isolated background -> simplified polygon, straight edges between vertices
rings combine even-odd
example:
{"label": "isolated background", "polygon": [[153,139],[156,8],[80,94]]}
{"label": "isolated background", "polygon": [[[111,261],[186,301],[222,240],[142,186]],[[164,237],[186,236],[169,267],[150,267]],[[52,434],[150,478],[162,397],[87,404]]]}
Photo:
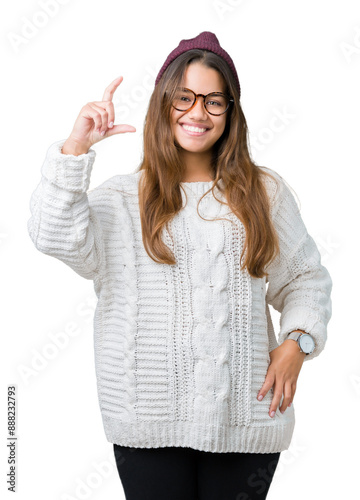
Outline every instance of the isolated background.
{"label": "isolated background", "polygon": [[[316,242],[333,280],[333,316],[329,324],[327,346],[321,355],[302,367],[295,397],[296,424],[291,447],[282,453],[268,499],[356,498],[357,494],[359,434],[358,426],[360,399],[358,258],[359,168],[360,4],[355,0],[328,1],[242,0],[162,1],[68,0],[19,1],[1,6],[1,112],[1,132],[2,144],[0,241],[2,326],[1,373],[1,495],[12,498],[7,491],[7,385],[17,384],[17,499],[22,500],[124,499],[111,444],[106,441],[97,397],[93,347],[92,321],[96,300],[92,282],[82,279],[63,263],[36,250],[27,234],[30,195],[40,180],[40,170],[49,145],[68,136],[81,107],[88,101],[101,100],[105,87],[120,74],[125,78],[114,96],[117,123],[128,123],[138,128],[136,133],[113,136],[94,146],[97,154],[90,185],[91,189],[115,174],[133,172],[141,160],[143,123],[156,75],[169,53],[183,38],[192,38],[204,30],[213,31],[235,62],[242,90],[241,102],[249,125],[253,157],[257,163],[274,169],[286,179],[298,195],[304,222]],[[272,309],[275,330],[279,332],[279,314]]]}

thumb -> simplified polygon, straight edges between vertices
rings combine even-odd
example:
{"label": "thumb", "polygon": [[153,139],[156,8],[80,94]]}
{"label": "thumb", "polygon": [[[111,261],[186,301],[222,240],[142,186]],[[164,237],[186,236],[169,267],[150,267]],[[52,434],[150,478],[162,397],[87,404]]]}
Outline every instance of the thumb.
{"label": "thumb", "polygon": [[117,134],[129,132],[136,132],[136,128],[130,125],[126,124],[121,124],[119,125],[115,125],[111,128],[107,130],[106,135],[107,136],[111,136]]}

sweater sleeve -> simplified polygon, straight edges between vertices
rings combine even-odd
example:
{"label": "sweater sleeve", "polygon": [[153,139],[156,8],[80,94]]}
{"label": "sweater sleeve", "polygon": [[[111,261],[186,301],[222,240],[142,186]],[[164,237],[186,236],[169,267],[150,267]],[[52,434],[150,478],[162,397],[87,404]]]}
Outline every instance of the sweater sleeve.
{"label": "sweater sleeve", "polygon": [[31,216],[27,223],[28,233],[36,248],[43,253],[61,260],[81,276],[87,279],[93,279],[102,269],[104,257],[101,228],[97,215],[89,204],[87,193],[89,186],[91,173],[96,154],[91,148],[87,153],[77,156],[60,153],[65,140],[61,140],[54,143],[49,147],[41,171],[41,180],[31,196],[30,203]]}
{"label": "sweater sleeve", "polygon": [[[315,342],[315,348],[313,352],[305,356],[304,360],[308,361],[319,355],[324,348],[327,337],[327,326],[332,314],[332,304],[331,300],[332,280],[327,269],[321,263],[321,257],[315,241],[308,233],[301,216],[299,208],[293,195],[289,188],[283,180],[279,194],[275,202],[273,213],[273,221],[279,237],[280,253],[267,269],[268,275],[268,286],[266,294],[266,304],[271,304],[280,314],[280,330],[278,338],[279,345],[285,341],[289,333],[299,329],[311,334]],[[274,343],[271,343],[270,350],[274,347]]]}

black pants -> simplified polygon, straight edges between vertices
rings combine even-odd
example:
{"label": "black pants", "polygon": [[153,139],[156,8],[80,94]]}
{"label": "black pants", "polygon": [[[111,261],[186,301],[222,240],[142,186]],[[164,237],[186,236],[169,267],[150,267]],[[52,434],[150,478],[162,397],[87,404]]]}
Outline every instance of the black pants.
{"label": "black pants", "polygon": [[182,447],[142,448],[136,448],[121,446],[113,444],[117,468],[124,491],[126,500],[252,500],[262,500],[266,498],[276,468],[280,457],[280,452],[260,454],[254,453],[213,453]]}

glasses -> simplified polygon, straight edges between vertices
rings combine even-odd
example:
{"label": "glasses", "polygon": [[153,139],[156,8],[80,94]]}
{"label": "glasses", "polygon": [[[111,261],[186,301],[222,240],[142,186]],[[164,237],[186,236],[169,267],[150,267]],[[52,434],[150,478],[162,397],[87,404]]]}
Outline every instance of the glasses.
{"label": "glasses", "polygon": [[221,92],[212,92],[206,95],[200,94],[196,94],[191,90],[187,88],[179,87],[176,91],[175,95],[172,101],[172,106],[179,111],[188,111],[195,105],[198,97],[203,97],[204,107],[209,114],[217,116],[224,114],[228,110],[230,103],[234,102],[234,99],[227,95]]}

